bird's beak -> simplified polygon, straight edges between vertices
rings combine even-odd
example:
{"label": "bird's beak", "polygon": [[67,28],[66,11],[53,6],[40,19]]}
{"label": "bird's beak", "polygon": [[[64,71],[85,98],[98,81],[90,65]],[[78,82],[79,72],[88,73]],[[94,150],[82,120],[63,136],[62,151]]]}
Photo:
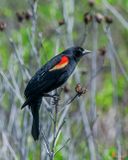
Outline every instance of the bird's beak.
{"label": "bird's beak", "polygon": [[83,54],[83,55],[91,53],[91,51],[86,49],[82,52]]}

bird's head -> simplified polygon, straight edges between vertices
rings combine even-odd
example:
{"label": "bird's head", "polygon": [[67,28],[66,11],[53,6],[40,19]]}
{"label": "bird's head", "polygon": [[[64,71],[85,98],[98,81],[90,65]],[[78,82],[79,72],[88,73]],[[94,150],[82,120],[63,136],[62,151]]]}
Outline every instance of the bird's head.
{"label": "bird's head", "polygon": [[85,55],[89,53],[91,53],[91,51],[84,49],[81,47],[73,47],[69,49],[71,54],[70,53],[71,57],[73,57],[76,62],[77,62]]}

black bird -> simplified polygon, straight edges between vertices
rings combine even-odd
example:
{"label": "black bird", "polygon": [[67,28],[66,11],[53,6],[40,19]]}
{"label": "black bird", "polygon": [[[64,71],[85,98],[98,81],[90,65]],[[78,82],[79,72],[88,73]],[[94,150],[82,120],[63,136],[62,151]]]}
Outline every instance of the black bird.
{"label": "black bird", "polygon": [[38,70],[32,78],[28,83],[24,93],[26,100],[22,107],[23,108],[28,105],[31,110],[33,117],[32,131],[31,132],[34,139],[34,140],[38,140],[39,136],[39,109],[42,101],[42,97],[53,97],[54,99],[54,95],[50,95],[47,93],[55,89],[56,89],[65,83],[70,76],[74,70],[77,64],[83,55],[90,53],[90,51],[88,50],[84,50],[83,48],[79,47],[72,47],[67,49],[58,55],[54,57]]}

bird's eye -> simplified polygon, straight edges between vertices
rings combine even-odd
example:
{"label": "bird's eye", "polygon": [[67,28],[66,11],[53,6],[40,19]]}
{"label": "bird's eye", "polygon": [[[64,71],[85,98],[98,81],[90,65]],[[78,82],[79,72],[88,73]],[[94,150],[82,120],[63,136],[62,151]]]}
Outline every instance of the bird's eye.
{"label": "bird's eye", "polygon": [[82,54],[81,50],[77,50],[75,54],[76,57],[80,57]]}

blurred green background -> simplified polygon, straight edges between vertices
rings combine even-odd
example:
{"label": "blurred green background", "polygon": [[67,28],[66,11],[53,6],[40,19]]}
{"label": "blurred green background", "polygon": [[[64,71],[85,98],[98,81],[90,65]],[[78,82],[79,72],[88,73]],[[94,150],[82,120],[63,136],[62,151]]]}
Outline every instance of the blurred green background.
{"label": "blurred green background", "polygon": [[[1,111],[0,130],[1,135],[0,144],[1,149],[0,154],[0,160],[9,159],[23,159],[22,154],[26,153],[25,157],[30,160],[43,159],[41,155],[45,155],[42,150],[41,144],[32,140],[29,129],[29,133],[25,140],[22,142],[24,127],[23,113],[20,109],[22,102],[10,88],[6,80],[7,77],[11,85],[15,87],[14,81],[16,81],[19,88],[18,92],[22,98],[25,86],[28,81],[28,77],[22,72],[25,72],[24,67],[30,73],[31,77],[39,67],[56,54],[62,51],[73,44],[76,45],[81,45],[85,48],[92,50],[94,53],[86,59],[85,57],[78,66],[80,82],[83,86],[86,86],[92,74],[93,76],[92,65],[93,61],[97,63],[97,69],[104,67],[95,79],[96,86],[88,88],[88,92],[84,95],[86,98],[86,109],[95,144],[96,152],[100,160],[112,160],[116,159],[119,147],[121,148],[121,154],[124,160],[128,160],[128,100],[127,96],[128,92],[128,52],[128,0],[108,0],[110,6],[106,7],[106,0],[96,0],[93,7],[88,6],[90,1],[86,0],[39,0],[37,4],[37,8],[34,19],[31,5],[35,2],[24,0],[20,1],[16,0],[11,1],[7,0],[0,0],[0,24],[5,22],[6,28],[0,34],[0,71],[6,75],[6,78],[0,73],[0,80],[1,84],[0,89],[0,113]],[[65,160],[70,159],[81,160],[90,159],[90,154],[87,142],[87,137],[85,135],[77,98],[71,105],[71,107],[67,115],[66,124],[62,130],[56,145],[56,150],[60,148],[68,136],[70,137],[70,142],[55,156],[55,160]],[[66,97],[71,97],[74,93],[75,86],[78,82],[73,75],[67,84],[69,91],[63,93],[62,100],[65,101]],[[97,119],[94,119],[94,124],[92,124],[93,118],[92,113],[90,110],[93,99],[96,107]],[[85,22],[84,15],[94,16],[89,22]],[[14,110],[11,109],[15,106],[17,115],[12,122],[12,118]],[[112,18],[112,23],[107,23],[105,17],[107,16]],[[24,152],[19,146],[28,148]],[[31,122],[28,114],[27,117],[29,126]],[[42,114],[44,118],[47,122],[48,116]],[[16,49],[20,58],[17,59]],[[21,66],[19,59],[24,62]],[[26,13],[28,14],[28,18],[24,18]],[[105,55],[102,50],[105,46]],[[17,137],[15,137],[15,130],[17,133]],[[23,65],[23,70],[19,68]],[[11,130],[8,129],[11,124]],[[96,55],[96,59],[92,56]],[[118,139],[119,141],[119,145],[117,145]],[[94,91],[94,96],[91,95]],[[10,76],[12,70],[12,77]],[[6,134],[5,138],[4,140],[4,134]],[[7,137],[7,143],[5,140]]]}

